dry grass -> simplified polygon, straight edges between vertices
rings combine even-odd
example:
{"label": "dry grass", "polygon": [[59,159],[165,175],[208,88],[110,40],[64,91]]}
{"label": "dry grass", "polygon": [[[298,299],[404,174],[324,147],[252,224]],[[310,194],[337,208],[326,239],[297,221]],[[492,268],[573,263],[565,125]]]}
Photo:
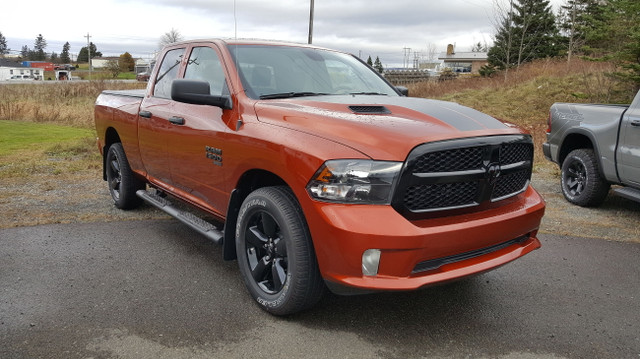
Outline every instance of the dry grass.
{"label": "dry grass", "polygon": [[53,123],[84,128],[93,128],[93,105],[100,92],[107,89],[116,90],[145,88],[146,84],[137,82],[118,82],[101,80],[101,81],[63,82],[46,82],[42,84],[8,84],[0,86],[0,120]]}
{"label": "dry grass", "polygon": [[533,84],[538,87],[551,84],[556,85],[545,95],[551,95],[553,102],[569,101],[574,102],[586,102],[605,103],[628,100],[629,95],[621,84],[609,75],[617,69],[613,64],[605,62],[595,62],[576,59],[569,63],[565,60],[546,59],[523,65],[518,69],[509,71],[506,78],[502,72],[490,78],[485,78],[477,76],[467,77],[461,77],[453,81],[433,82],[424,82],[412,85],[410,89],[411,96],[430,98],[458,98],[467,97],[470,91],[492,92],[502,92],[503,97],[509,98],[511,94],[519,94],[525,96],[531,100],[537,100],[536,96],[524,91]]}

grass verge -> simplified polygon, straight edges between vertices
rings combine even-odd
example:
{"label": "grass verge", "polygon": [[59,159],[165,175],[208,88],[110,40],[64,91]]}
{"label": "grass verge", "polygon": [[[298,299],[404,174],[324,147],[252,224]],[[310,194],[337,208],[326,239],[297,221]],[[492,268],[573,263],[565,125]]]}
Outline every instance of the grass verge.
{"label": "grass verge", "polygon": [[95,132],[89,129],[58,125],[14,121],[0,120],[0,180],[15,177],[21,177],[25,178],[37,174],[48,174],[57,175],[63,173],[73,173],[89,168],[94,168],[99,165],[100,158],[95,145]]}

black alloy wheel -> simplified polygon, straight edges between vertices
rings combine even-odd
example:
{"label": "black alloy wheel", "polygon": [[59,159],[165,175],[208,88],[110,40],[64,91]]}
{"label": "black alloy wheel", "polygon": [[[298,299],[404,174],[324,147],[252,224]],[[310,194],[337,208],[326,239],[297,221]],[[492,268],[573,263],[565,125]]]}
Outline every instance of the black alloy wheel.
{"label": "black alloy wheel", "polygon": [[561,182],[561,186],[564,197],[571,203],[581,206],[587,207],[600,205],[606,197],[610,188],[610,184],[601,175],[598,166],[598,162],[595,154],[592,149],[578,149],[570,152],[565,159],[562,165]]}
{"label": "black alloy wheel", "polygon": [[137,178],[130,168],[128,161],[121,143],[115,143],[110,146],[106,155],[105,165],[106,177],[110,193],[116,207],[122,209],[132,209],[138,207],[142,201],[136,194],[137,190],[145,188],[145,184]]}
{"label": "black alloy wheel", "polygon": [[249,229],[245,235],[247,260],[253,278],[257,284],[265,293],[274,294],[281,291],[287,279],[288,265],[287,251],[285,242],[281,237],[280,227],[273,217],[267,211],[256,211],[249,220]]}
{"label": "black alloy wheel", "polygon": [[573,196],[580,196],[585,189],[587,174],[586,170],[582,162],[578,161],[570,161],[564,174],[563,174],[567,192]]}
{"label": "black alloy wheel", "polygon": [[270,313],[277,315],[286,315],[295,313],[309,308],[319,301],[324,291],[324,282],[320,274],[309,230],[302,211],[293,192],[286,186],[260,188],[249,194],[240,208],[236,229],[236,249],[239,267],[249,293],[260,307]]}

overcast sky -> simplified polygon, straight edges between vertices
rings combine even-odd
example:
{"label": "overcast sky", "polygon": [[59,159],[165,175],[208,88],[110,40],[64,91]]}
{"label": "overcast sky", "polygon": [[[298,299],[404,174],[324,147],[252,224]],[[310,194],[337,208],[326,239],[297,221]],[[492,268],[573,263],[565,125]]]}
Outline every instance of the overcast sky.
{"label": "overcast sky", "polygon": [[[41,33],[48,44],[46,51],[60,53],[64,43],[68,41],[74,54],[87,44],[86,34],[91,35],[90,39],[105,56],[119,55],[127,51],[136,57],[150,57],[157,50],[160,37],[174,28],[186,39],[218,37],[225,38],[253,38],[283,40],[306,43],[308,38],[310,0],[235,0],[209,0],[103,0],[89,3],[31,0],[22,5],[12,2],[16,9],[6,8],[0,13],[0,31],[5,37],[11,50],[19,52],[23,45],[33,48],[36,36]],[[458,52],[469,51],[472,45],[479,42],[491,44],[494,28],[493,24],[494,0],[315,0],[313,43],[320,46],[338,49],[359,55],[363,58],[379,56],[384,66],[401,66],[405,60],[406,48],[411,48],[411,59],[417,51],[426,54],[431,45],[438,52],[445,51],[447,43],[455,44]],[[565,0],[551,0],[553,5],[562,4]]]}

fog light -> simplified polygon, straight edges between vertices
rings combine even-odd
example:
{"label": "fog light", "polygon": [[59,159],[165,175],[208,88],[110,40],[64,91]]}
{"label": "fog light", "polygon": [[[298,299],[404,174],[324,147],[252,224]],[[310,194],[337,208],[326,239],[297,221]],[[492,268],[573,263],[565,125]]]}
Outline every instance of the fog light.
{"label": "fog light", "polygon": [[368,249],[363,253],[362,258],[362,269],[363,275],[368,276],[373,276],[377,275],[380,259],[381,251],[378,249]]}

